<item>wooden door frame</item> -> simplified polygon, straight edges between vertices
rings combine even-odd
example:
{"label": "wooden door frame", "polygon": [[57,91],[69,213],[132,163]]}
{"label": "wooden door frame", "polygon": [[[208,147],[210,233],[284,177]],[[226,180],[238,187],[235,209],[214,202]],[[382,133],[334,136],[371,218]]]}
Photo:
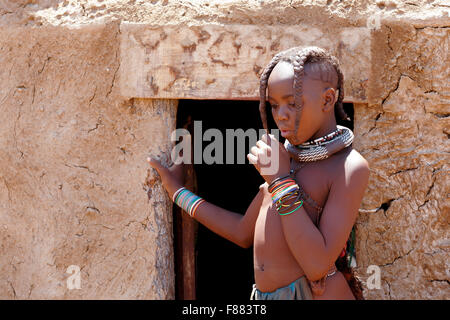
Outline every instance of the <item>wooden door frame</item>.
{"label": "wooden door frame", "polygon": [[[174,203],[173,209],[174,221],[174,232],[176,241],[174,244],[175,266],[175,296],[177,300],[196,300],[196,248],[195,244],[198,228],[198,223]],[[184,184],[185,187],[195,193],[197,193],[197,182],[193,164],[193,154],[191,154],[191,164],[185,164],[183,168]],[[182,123],[178,124],[178,127],[181,127],[189,131],[191,135],[191,150],[193,150],[194,132],[190,115],[186,119],[181,119]]]}

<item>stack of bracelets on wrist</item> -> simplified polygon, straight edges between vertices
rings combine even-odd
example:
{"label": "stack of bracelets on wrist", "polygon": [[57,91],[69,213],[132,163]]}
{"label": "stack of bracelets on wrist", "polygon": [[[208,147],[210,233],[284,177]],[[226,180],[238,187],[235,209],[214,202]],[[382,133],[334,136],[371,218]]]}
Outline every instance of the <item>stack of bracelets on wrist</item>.
{"label": "stack of bracelets on wrist", "polygon": [[197,209],[201,203],[205,202],[205,200],[198,196],[193,193],[184,187],[182,187],[176,191],[173,195],[173,199],[172,197],[173,202],[186,212],[192,217],[194,218],[195,217],[195,213]]}
{"label": "stack of bracelets on wrist", "polygon": [[[269,186],[268,190],[272,195],[272,201],[276,208],[279,215],[288,215],[294,212],[300,208],[303,204],[303,200],[301,199],[301,195],[299,191],[299,187],[296,183],[294,179],[290,178],[289,175],[287,176],[275,179]],[[295,200],[288,205],[285,203],[291,200]]]}

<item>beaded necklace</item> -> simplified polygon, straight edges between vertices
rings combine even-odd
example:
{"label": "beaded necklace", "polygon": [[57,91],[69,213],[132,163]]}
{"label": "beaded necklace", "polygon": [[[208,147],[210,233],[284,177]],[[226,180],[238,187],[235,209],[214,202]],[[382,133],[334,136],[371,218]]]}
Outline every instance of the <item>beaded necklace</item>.
{"label": "beaded necklace", "polygon": [[312,162],[326,159],[335,153],[351,145],[353,141],[354,137],[353,133],[350,129],[343,126],[337,125],[337,129],[329,134],[309,142],[294,146],[286,139],[284,145],[287,151],[299,162]]}
{"label": "beaded necklace", "polygon": [[322,137],[315,139],[315,140],[303,143],[300,145],[303,146],[318,145],[324,142],[328,141],[332,139],[336,136],[342,134],[343,130],[344,129],[339,126],[337,126],[337,129],[331,133]]}

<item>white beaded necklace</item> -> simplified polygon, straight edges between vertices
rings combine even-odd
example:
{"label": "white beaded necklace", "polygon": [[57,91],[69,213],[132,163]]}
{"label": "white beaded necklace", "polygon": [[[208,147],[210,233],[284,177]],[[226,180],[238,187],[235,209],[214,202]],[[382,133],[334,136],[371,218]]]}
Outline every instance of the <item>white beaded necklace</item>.
{"label": "white beaded necklace", "polygon": [[307,142],[296,146],[292,145],[286,138],[284,145],[287,151],[299,162],[312,162],[326,159],[335,153],[351,145],[354,138],[353,132],[348,128],[343,126],[337,125],[337,129],[331,133],[327,135],[314,140],[314,141]]}

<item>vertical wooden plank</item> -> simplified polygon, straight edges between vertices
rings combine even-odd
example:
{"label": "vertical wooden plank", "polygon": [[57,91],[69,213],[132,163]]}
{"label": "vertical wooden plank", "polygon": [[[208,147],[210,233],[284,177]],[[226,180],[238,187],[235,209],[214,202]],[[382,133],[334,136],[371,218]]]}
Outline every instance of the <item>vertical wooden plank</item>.
{"label": "vertical wooden plank", "polygon": [[[195,240],[198,227],[198,223],[185,212],[181,210],[178,206],[174,205],[174,212],[176,220],[175,230],[177,239],[176,246],[176,287],[177,291],[176,298],[182,300],[192,300],[196,299],[196,282],[195,273],[196,269],[195,260]],[[197,182],[193,164],[185,164],[183,168],[184,186],[196,194],[197,191]],[[189,131],[192,137],[191,142],[193,151],[193,125],[189,116],[187,119],[182,119],[182,124],[178,127],[183,127]]]}

